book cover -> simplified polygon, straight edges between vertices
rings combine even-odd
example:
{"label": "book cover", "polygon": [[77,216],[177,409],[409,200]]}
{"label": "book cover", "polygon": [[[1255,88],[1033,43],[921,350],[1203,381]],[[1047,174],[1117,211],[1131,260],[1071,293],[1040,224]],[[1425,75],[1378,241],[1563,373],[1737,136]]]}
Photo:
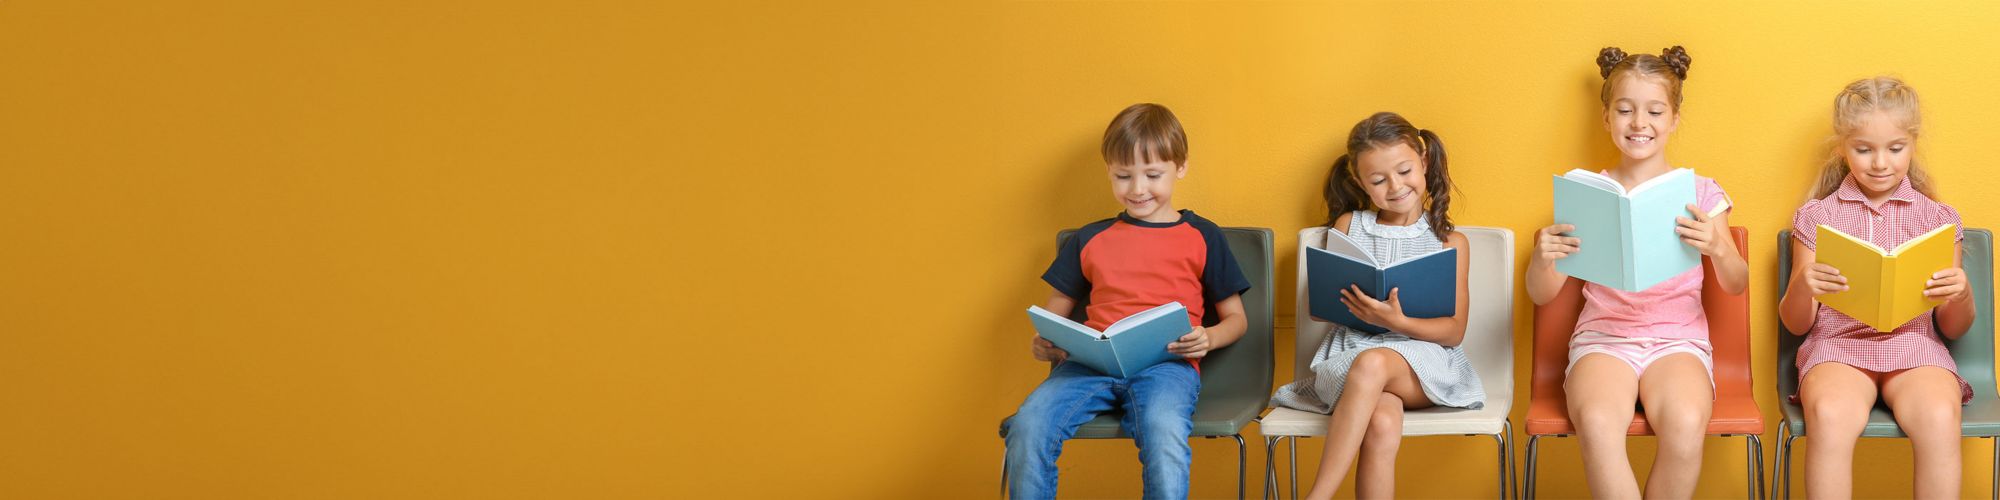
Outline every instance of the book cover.
{"label": "book cover", "polygon": [[1943,303],[1924,296],[1925,283],[1933,273],[1953,266],[1955,225],[1946,224],[1907,241],[1891,250],[1885,250],[1863,239],[1846,234],[1826,225],[1818,225],[1815,261],[1836,268],[1848,281],[1849,290],[1821,295],[1817,300],[1880,331],[1891,331]]}
{"label": "book cover", "polygon": [[1370,333],[1386,333],[1388,329],[1359,320],[1341,302],[1340,291],[1357,284],[1362,292],[1378,300],[1386,300],[1389,289],[1397,289],[1404,315],[1414,318],[1430,318],[1450,316],[1456,312],[1457,272],[1456,249],[1449,248],[1392,262],[1378,262],[1338,230],[1329,230],[1325,248],[1309,247],[1306,263],[1310,312],[1313,317]]}
{"label": "book cover", "polygon": [[[1567,275],[1624,291],[1641,291],[1700,265],[1700,253],[1682,242],[1675,231],[1677,217],[1689,216],[1686,207],[1696,202],[1695,177],[1692,170],[1681,168],[1660,175],[1628,190],[1615,180],[1601,174],[1578,169],[1553,178],[1554,221],[1559,224],[1573,224],[1576,230],[1568,234],[1581,240],[1578,251],[1557,261],[1557,270]],[[1711,216],[1725,210],[1727,205],[1715,207]]]}
{"label": "book cover", "polygon": [[1068,352],[1068,361],[1077,362],[1108,375],[1124,378],[1159,363],[1179,359],[1178,355],[1167,352],[1167,345],[1192,331],[1190,316],[1184,306],[1177,302],[1171,302],[1124,318],[1114,323],[1101,332],[1037,306],[1030,306],[1028,313],[1039,335]]}

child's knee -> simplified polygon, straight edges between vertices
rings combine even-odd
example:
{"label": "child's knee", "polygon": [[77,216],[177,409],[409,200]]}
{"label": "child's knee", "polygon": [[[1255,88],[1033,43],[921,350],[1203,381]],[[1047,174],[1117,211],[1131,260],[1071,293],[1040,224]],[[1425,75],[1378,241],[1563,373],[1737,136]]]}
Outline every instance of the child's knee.
{"label": "child's knee", "polygon": [[1574,425],[1580,432],[1586,429],[1593,430],[1604,430],[1623,429],[1630,426],[1635,412],[1629,407],[1618,405],[1580,403],[1573,400],[1570,405],[1569,412]]}
{"label": "child's knee", "polygon": [[1670,405],[1666,408],[1649,411],[1649,425],[1655,428],[1657,434],[1666,435],[1689,435],[1700,436],[1705,434],[1710,418],[1710,409],[1705,406],[1691,405]]}
{"label": "child's knee", "polygon": [[1956,435],[1961,432],[1961,417],[1958,405],[1950,405],[1925,404],[1926,405],[1905,405],[1905,407],[1896,409],[1895,416],[1898,425],[1913,436],[1929,436]]}
{"label": "child's knee", "polygon": [[1350,386],[1362,385],[1373,386],[1378,386],[1385,382],[1394,365],[1395,357],[1400,355],[1382,347],[1365,351],[1356,356],[1350,364],[1346,379],[1346,383]]}
{"label": "child's knee", "polygon": [[1826,429],[1835,434],[1857,433],[1866,426],[1869,415],[1869,407],[1847,401],[1816,399],[1803,404],[1804,416],[1809,427]]}

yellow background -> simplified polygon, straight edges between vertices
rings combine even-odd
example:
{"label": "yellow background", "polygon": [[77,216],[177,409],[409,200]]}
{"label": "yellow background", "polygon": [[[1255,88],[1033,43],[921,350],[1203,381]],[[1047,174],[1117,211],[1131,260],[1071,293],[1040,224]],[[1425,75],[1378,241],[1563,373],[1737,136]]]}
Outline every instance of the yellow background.
{"label": "yellow background", "polygon": [[[1786,226],[1815,173],[1834,91],[1855,77],[1897,73],[1922,92],[1928,123],[1922,147],[1948,201],[1975,227],[1999,226],[2000,200],[1982,196],[1995,96],[1998,6],[1990,3],[1598,3],[526,2],[0,2],[0,358],[0,497],[221,498],[971,497],[993,494],[1003,448],[994,427],[1042,377],[1021,310],[1047,294],[1037,277],[1053,254],[1052,233],[1116,213],[1095,151],[1104,123],[1134,101],[1167,103],[1188,126],[1194,163],[1174,200],[1222,224],[1274,228],[1279,281],[1278,381],[1290,380],[1294,232],[1323,218],[1317,188],[1348,127],[1372,111],[1394,110],[1443,136],[1462,195],[1452,208],[1459,224],[1512,228],[1520,241],[1548,220],[1548,174],[1616,160],[1598,120],[1596,49],[1612,44],[1640,53],[1681,44],[1694,56],[1682,129],[1670,141],[1670,160],[1716,178],[1736,199],[1735,223],[1749,226],[1759,400],[1774,417],[1774,232]],[[1398,494],[1410,497],[1492,497],[1491,441],[1441,436],[1405,442]],[[1077,497],[1136,497],[1138,466],[1130,442],[1074,442],[1063,456],[1064,493]],[[1857,451],[1857,496],[1908,496],[1908,443],[1868,440]],[[1196,441],[1194,493],[1202,498],[1233,495],[1233,442]],[[1699,496],[1741,495],[1741,440],[1710,439]],[[1552,498],[1584,494],[1573,438],[1544,446],[1542,493]],[[1991,444],[1966,440],[1965,495],[1985,497]],[[1516,293],[1517,367],[1525,377],[1529,302]],[[1636,466],[1649,464],[1650,439],[1632,440]],[[1313,470],[1319,440],[1302,445],[1302,470]]]}

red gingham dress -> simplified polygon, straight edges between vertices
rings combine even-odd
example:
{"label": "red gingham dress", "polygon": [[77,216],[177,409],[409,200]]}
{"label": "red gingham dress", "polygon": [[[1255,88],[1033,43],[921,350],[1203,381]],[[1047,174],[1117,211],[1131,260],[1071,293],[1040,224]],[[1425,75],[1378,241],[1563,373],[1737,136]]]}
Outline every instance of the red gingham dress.
{"label": "red gingham dress", "polygon": [[[1974,395],[1970,387],[1957,373],[1956,365],[1934,328],[1932,314],[1923,314],[1889,332],[1881,332],[1830,307],[1817,307],[1815,321],[1797,353],[1796,362],[1801,381],[1813,366],[1826,362],[1836,362],[1873,372],[1886,372],[1923,366],[1939,366],[1952,372],[1957,379],[1962,393],[1962,403],[1970,401]],[[1913,188],[1907,178],[1881,206],[1870,206],[1851,176],[1831,196],[1806,202],[1795,214],[1793,236],[1807,248],[1816,250],[1817,225],[1824,224],[1851,235],[1863,238],[1882,248],[1892,248],[1944,224],[1960,224],[1961,218],[1955,209],[1926,197]],[[1963,241],[1963,227],[1959,225],[1954,241]]]}

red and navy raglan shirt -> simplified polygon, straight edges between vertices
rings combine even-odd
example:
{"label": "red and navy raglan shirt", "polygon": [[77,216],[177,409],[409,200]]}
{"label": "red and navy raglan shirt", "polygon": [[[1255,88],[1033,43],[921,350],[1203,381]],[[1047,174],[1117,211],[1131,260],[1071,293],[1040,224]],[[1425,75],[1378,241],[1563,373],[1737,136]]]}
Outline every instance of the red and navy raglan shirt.
{"label": "red and navy raglan shirt", "polygon": [[1216,304],[1251,287],[1230,251],[1220,227],[1190,210],[1180,210],[1180,221],[1164,223],[1141,221],[1122,212],[1116,217],[1087,224],[1061,245],[1056,257],[1042,278],[1056,290],[1074,299],[1088,298],[1085,325],[1100,330],[1132,314],[1175,301],[1187,307],[1192,326],[1202,326],[1205,315],[1213,313]]}

